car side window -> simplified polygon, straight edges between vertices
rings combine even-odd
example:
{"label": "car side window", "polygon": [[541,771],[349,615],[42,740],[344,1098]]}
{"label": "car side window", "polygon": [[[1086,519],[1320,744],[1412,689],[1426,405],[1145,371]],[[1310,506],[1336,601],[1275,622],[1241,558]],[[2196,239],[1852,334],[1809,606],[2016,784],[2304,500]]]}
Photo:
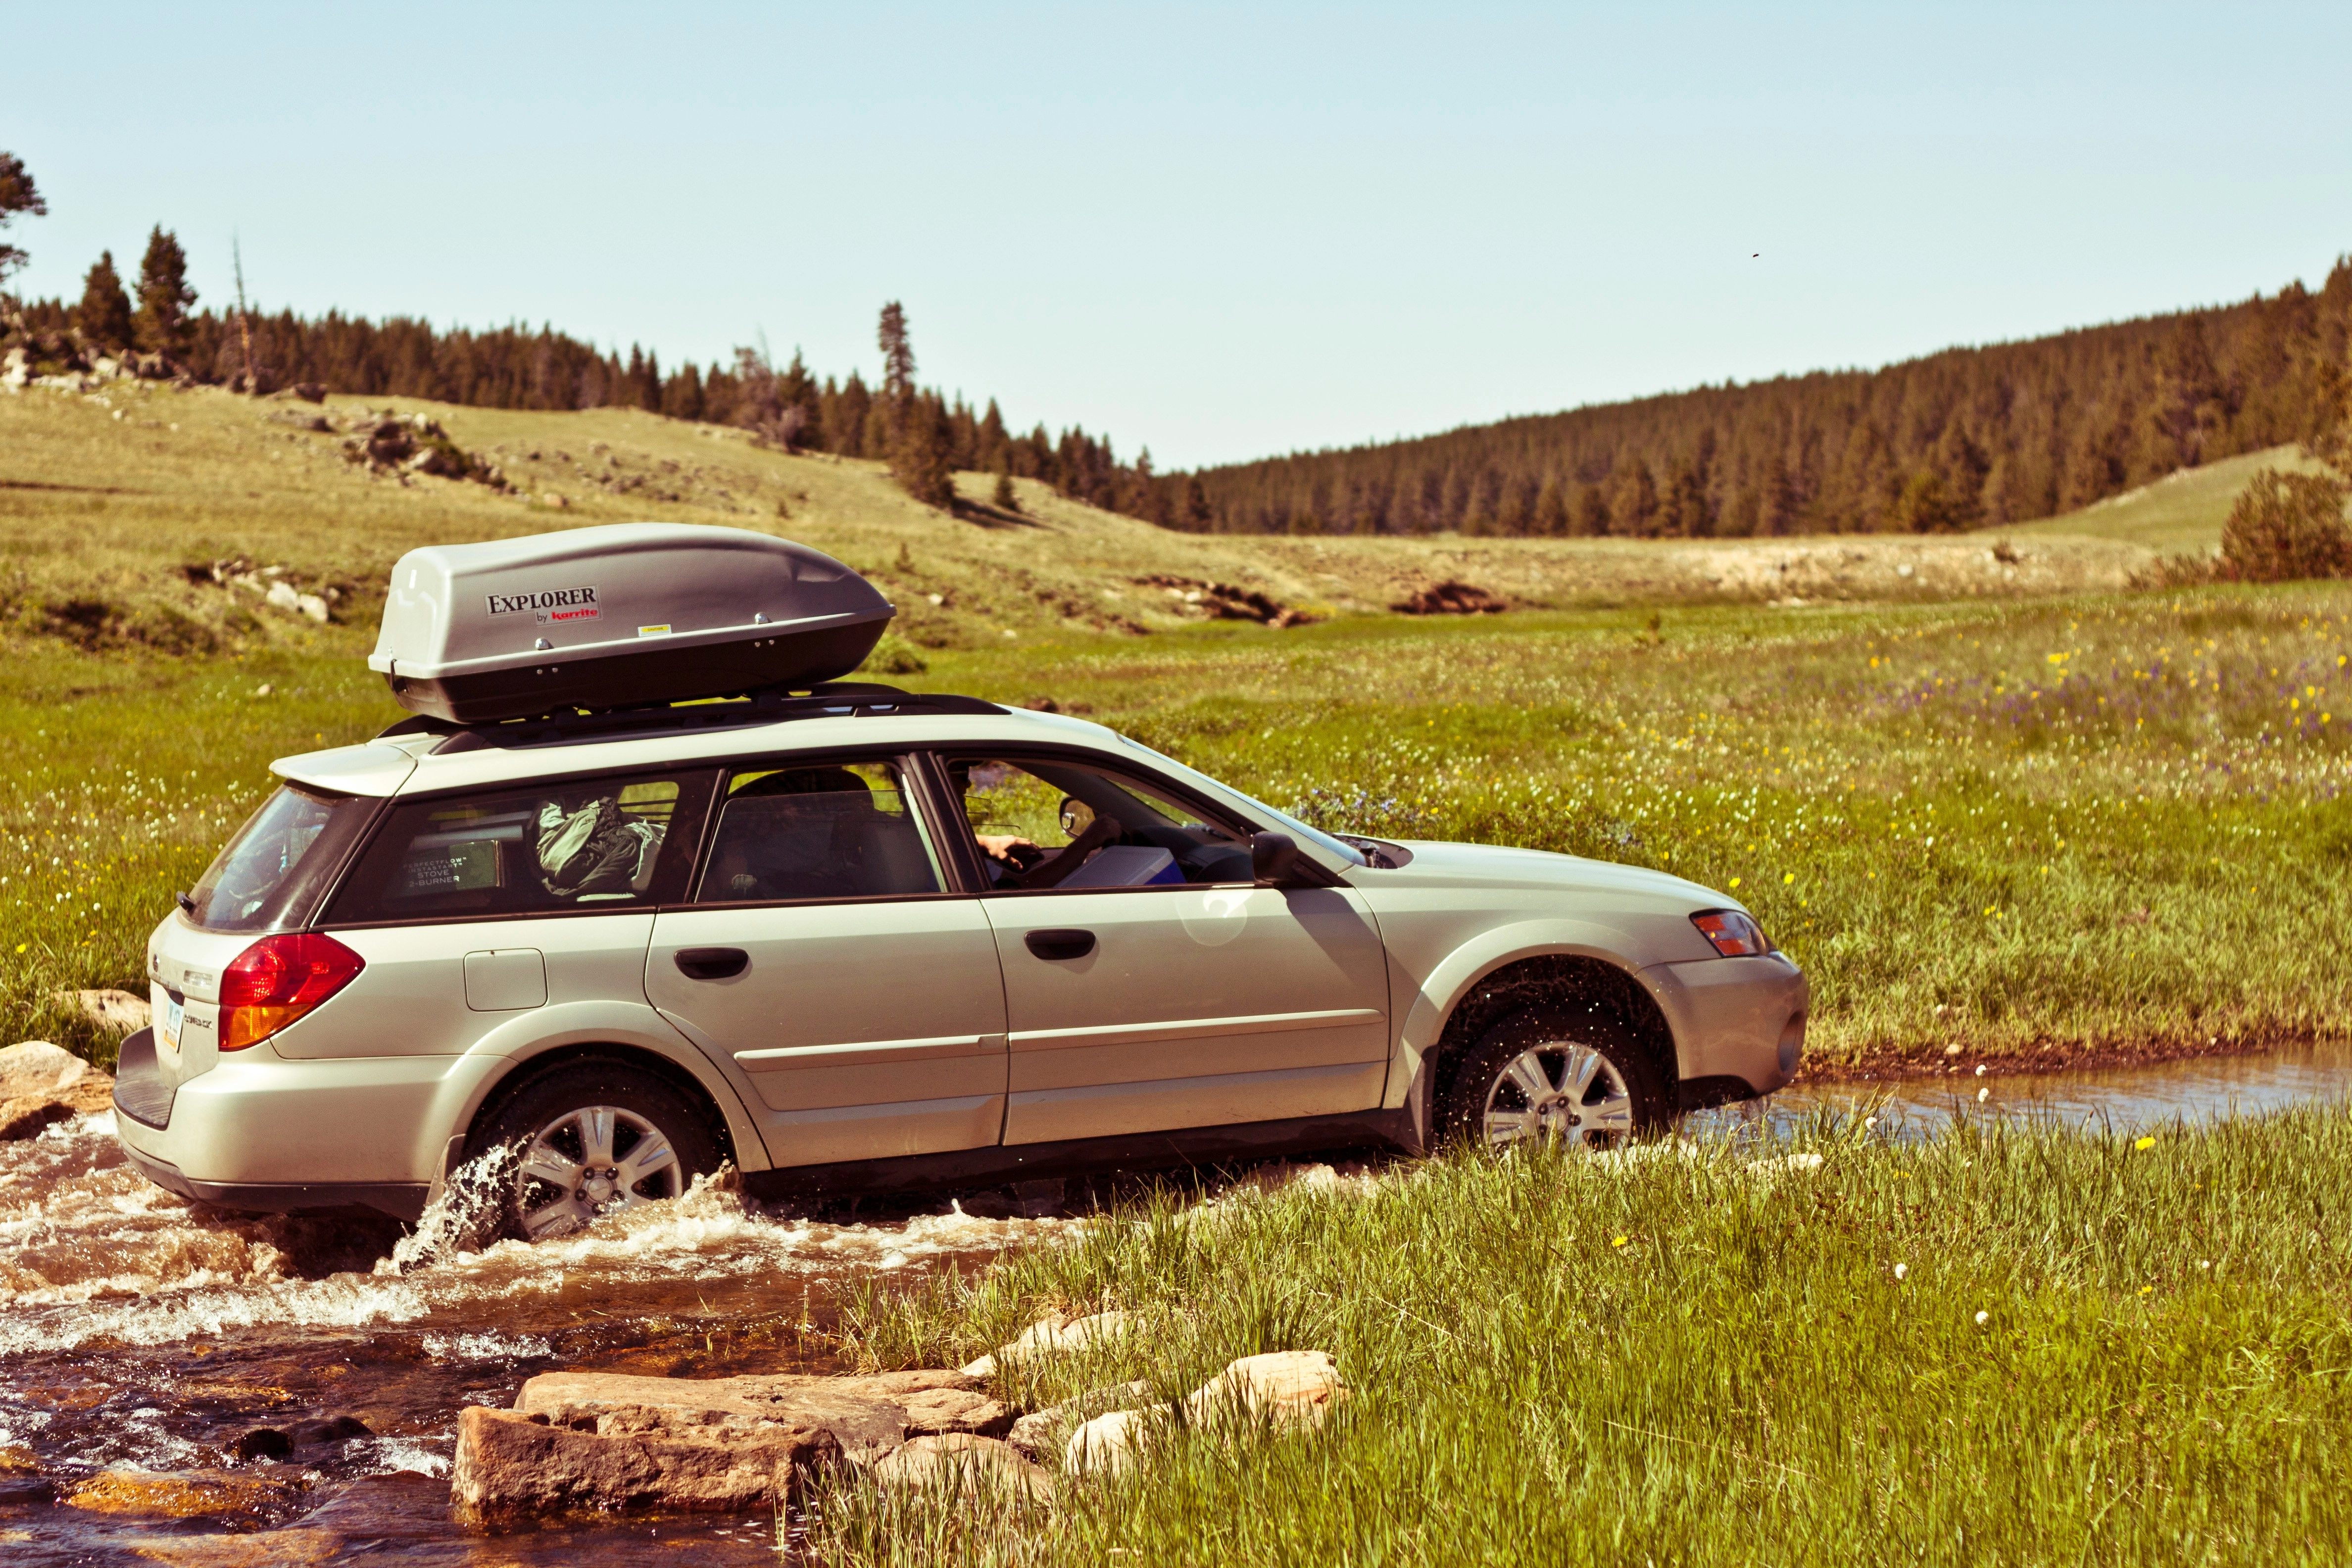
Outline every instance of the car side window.
{"label": "car side window", "polygon": [[917,897],[943,890],[938,859],[914,811],[899,767],[888,762],[857,762],[783,767],[744,766],[730,772],[697,901],[707,903]]}
{"label": "car side window", "polygon": [[674,895],[693,853],[693,824],[680,819],[681,807],[699,805],[708,775],[571,781],[395,805],[328,913],[331,923],[649,906]]}
{"label": "car side window", "polygon": [[1251,881],[1253,875],[1248,844],[1237,832],[1205,816],[1168,790],[1135,777],[1087,764],[1024,758],[1018,761],[981,756],[946,758],[947,771],[992,889],[1003,891],[1079,890]]}

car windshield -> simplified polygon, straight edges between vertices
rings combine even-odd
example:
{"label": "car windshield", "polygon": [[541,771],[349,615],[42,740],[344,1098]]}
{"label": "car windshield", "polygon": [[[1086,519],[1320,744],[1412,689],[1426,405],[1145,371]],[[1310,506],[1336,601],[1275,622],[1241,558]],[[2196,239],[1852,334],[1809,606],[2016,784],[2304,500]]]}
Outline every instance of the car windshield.
{"label": "car windshield", "polygon": [[1270,820],[1272,826],[1319,848],[1350,866],[1364,867],[1370,863],[1365,855],[1354,847],[1226,784],[1213,779],[1128,736],[1118,738],[1190,781],[1245,807],[1248,811]]}
{"label": "car windshield", "polygon": [[315,893],[367,810],[365,802],[288,784],[272,795],[219,855],[193,890],[191,916],[201,926],[212,930],[236,931],[274,929],[308,912],[306,893]]}

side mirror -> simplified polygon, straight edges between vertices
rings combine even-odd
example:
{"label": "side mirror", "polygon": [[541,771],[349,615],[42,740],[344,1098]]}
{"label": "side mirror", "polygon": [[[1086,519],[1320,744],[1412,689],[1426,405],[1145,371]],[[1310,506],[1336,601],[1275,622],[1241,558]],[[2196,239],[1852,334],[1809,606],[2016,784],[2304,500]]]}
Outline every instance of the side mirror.
{"label": "side mirror", "polygon": [[1281,885],[1293,880],[1301,857],[1296,841],[1286,834],[1268,831],[1253,834],[1251,844],[1254,879],[1261,885]]}

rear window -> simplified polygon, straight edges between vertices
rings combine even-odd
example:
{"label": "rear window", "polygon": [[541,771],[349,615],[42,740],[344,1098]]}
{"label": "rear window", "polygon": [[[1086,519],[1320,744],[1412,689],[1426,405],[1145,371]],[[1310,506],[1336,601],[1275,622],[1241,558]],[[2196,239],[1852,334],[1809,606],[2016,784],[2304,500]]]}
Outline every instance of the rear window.
{"label": "rear window", "polygon": [[394,807],[336,900],[329,921],[342,924],[480,915],[530,915],[565,910],[646,907],[677,897],[695,846],[708,774],[576,781],[406,804]]}
{"label": "rear window", "polygon": [[350,846],[371,815],[374,801],[287,784],[267,800],[215,859],[192,892],[192,917],[202,928],[231,931],[268,931],[303,923]]}

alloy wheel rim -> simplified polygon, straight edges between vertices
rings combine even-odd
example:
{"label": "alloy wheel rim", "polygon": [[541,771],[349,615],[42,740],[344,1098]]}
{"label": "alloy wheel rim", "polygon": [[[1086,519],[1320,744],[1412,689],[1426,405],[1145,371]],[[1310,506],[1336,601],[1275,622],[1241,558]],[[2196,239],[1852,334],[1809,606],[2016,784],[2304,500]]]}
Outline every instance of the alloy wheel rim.
{"label": "alloy wheel rim", "polygon": [[534,1240],[583,1227],[604,1215],[640,1203],[675,1198],[682,1192],[683,1170],[669,1139],[647,1119],[625,1108],[593,1105],[567,1111],[544,1124],[525,1144],[516,1176],[516,1199],[523,1230]]}
{"label": "alloy wheel rim", "polygon": [[1630,1141],[1635,1128],[1632,1098],[1622,1072],[1604,1054],[1580,1043],[1556,1041],[1533,1046],[1509,1060],[1490,1088],[1482,1114],[1482,1133],[1488,1147],[1505,1149],[1538,1142],[1555,1142],[1580,1147],[1614,1147]]}

